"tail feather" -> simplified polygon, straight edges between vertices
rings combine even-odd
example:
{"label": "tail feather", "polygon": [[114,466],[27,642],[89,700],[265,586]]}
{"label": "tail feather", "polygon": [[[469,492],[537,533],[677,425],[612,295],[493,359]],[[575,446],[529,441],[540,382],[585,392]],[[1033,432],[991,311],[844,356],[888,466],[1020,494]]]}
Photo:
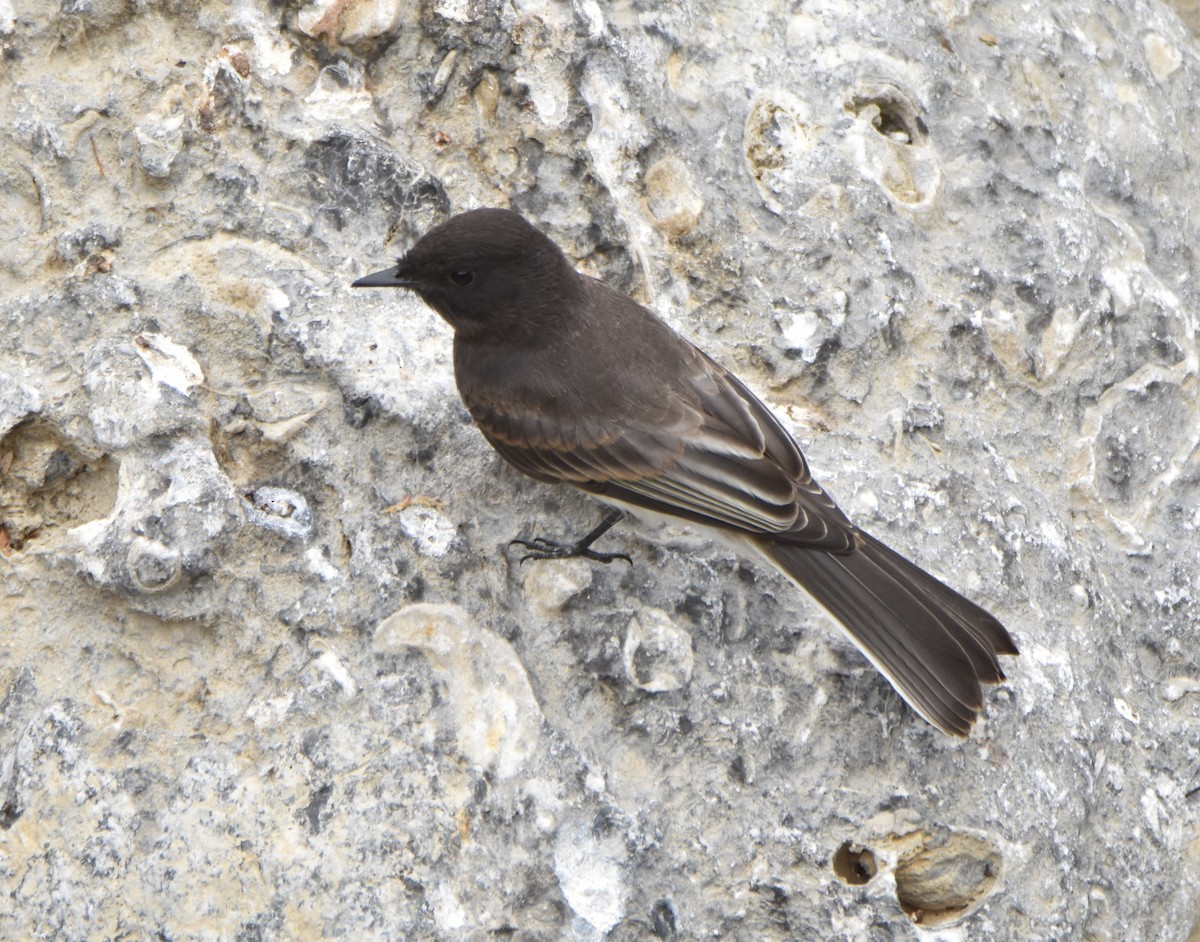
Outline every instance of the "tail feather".
{"label": "tail feather", "polygon": [[998,620],[874,538],[864,534],[859,549],[842,555],[780,542],[756,541],[756,548],[833,615],[859,649],[884,674],[902,696],[927,721],[951,735],[967,736],[983,705],[981,683],[995,683],[1004,678],[996,655],[1018,653],[1015,644]]}
{"label": "tail feather", "polygon": [[[868,551],[879,555],[881,563],[885,559],[892,565],[909,574],[915,583],[923,588],[955,616],[958,621],[984,646],[998,655],[1017,656],[1019,652],[1012,638],[1000,622],[986,610],[967,599],[881,542],[863,531],[857,531],[866,542]],[[1005,678],[1001,672],[994,680],[998,682]]]}
{"label": "tail feather", "polygon": [[995,683],[1006,679],[998,660],[997,640],[989,632],[997,627],[1008,638],[1007,633],[996,619],[881,543],[868,538],[869,542],[861,549],[869,559],[921,600],[927,612],[935,617],[970,659],[976,677],[980,683]]}

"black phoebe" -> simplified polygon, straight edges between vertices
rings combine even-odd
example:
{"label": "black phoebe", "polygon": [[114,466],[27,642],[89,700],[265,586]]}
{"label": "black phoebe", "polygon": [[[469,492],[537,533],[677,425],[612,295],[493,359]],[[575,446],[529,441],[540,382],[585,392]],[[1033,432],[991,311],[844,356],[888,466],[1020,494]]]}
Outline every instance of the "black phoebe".
{"label": "black phoebe", "polygon": [[579,555],[608,562],[619,555],[596,553],[589,546],[627,510],[669,515],[709,528],[742,551],[766,560],[803,588],[837,620],[855,644],[920,715],[946,733],[965,736],[984,705],[980,685],[1005,679],[996,655],[1019,653],[1000,621],[851,523],[813,478],[798,446],[768,408],[740,381],[634,300],[575,270],[559,248],[514,211],[483,208],[458,215],[429,231],[392,268],[355,281],[355,287],[401,287],[413,290],[453,327],[455,379],[464,403],[487,440],[513,467],[542,482],[572,484],[618,509],[580,542],[564,545],[541,539],[525,543],[534,559]]}

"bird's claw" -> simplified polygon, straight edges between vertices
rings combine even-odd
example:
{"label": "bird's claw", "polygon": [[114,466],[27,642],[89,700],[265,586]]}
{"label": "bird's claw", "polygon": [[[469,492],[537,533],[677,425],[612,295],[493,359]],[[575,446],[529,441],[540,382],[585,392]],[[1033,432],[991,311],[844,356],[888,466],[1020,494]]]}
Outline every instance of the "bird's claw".
{"label": "bird's claw", "polygon": [[632,558],[624,553],[607,553],[594,550],[582,543],[560,543],[541,537],[536,537],[529,541],[518,539],[511,540],[508,546],[519,545],[531,551],[520,558],[520,565],[530,560],[582,558],[606,564],[622,559],[632,567]]}

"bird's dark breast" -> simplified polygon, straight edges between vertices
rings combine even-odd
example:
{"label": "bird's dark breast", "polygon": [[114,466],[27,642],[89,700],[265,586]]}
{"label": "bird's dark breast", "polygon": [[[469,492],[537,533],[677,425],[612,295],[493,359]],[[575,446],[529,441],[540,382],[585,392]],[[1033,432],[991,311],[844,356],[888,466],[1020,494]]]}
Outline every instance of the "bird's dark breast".
{"label": "bird's dark breast", "polygon": [[575,306],[530,342],[529,337],[470,339],[456,334],[454,350],[456,382],[464,404],[485,432],[504,436],[505,425],[518,417],[523,425],[537,424],[537,438],[554,447],[614,442],[631,424],[652,424],[684,406],[697,407],[697,394],[679,379],[689,374],[683,360],[688,347],[661,322],[629,299],[615,294],[602,318],[586,304]]}

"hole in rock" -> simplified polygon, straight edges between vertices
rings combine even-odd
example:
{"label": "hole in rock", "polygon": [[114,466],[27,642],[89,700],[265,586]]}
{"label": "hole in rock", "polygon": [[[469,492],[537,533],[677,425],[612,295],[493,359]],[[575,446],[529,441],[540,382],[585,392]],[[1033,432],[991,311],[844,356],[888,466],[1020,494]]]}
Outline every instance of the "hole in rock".
{"label": "hole in rock", "polygon": [[879,85],[858,92],[851,99],[846,109],[853,114],[865,118],[880,135],[894,142],[909,145],[922,143],[927,136],[928,130],[915,104],[897,87],[890,85]]}
{"label": "hole in rock", "polygon": [[957,920],[974,910],[994,888],[1000,868],[1001,856],[991,844],[978,837],[951,833],[938,845],[927,844],[901,858],[896,867],[895,874],[897,897],[901,907],[913,922],[926,926],[944,925]]}
{"label": "hole in rock", "polygon": [[40,419],[31,419],[14,426],[0,441],[0,553],[7,555],[25,550],[32,541],[46,539],[67,528],[110,515],[115,504],[119,463],[106,454],[89,455],[77,447],[52,424]]}
{"label": "hole in rock", "polygon": [[831,863],[835,874],[845,883],[852,886],[866,885],[878,872],[878,866],[874,853],[868,848],[851,841],[846,841],[835,851]]}

